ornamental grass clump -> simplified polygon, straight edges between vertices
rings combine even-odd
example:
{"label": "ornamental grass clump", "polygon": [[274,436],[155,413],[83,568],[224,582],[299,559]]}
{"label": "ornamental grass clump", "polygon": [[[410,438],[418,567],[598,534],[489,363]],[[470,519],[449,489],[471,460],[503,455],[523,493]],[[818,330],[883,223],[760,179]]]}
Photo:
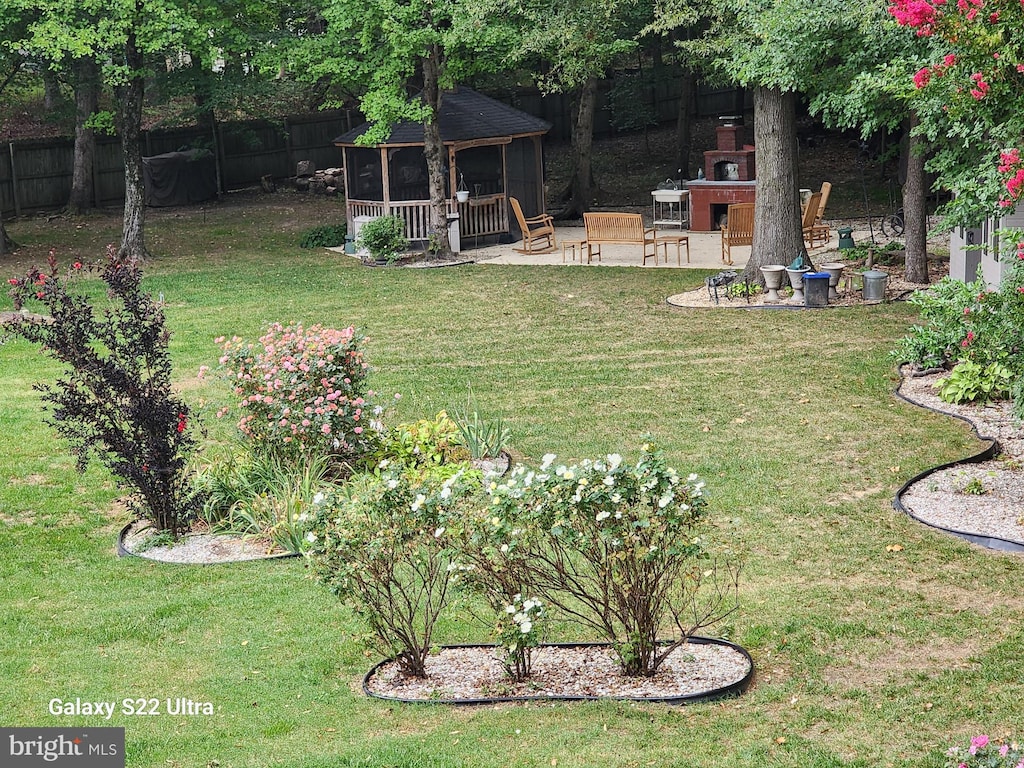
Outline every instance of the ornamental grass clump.
{"label": "ornamental grass clump", "polygon": [[[142,271],[136,262],[120,259],[111,245],[103,265],[84,265],[77,261],[61,276],[52,250],[46,273],[34,268],[25,277],[9,279],[11,297],[18,308],[37,303],[48,315],[18,315],[8,326],[8,333],[38,345],[42,352],[62,364],[66,370],[54,384],[36,384],[51,412],[47,420],[70,446],[80,471],[85,469],[91,456],[99,459],[131,494],[128,502],[134,514],[178,538],[203,505],[186,468],[195,448],[189,406],[172,394],[169,334],[161,306],[141,289]],[[85,273],[97,274],[107,287],[108,304],[100,311],[89,296],[72,290],[73,281]]]}
{"label": "ornamental grass clump", "polygon": [[[217,339],[224,351],[220,361],[233,385],[237,409],[242,413],[236,426],[250,441],[254,450],[300,460],[313,456],[330,456],[344,463],[354,463],[373,449],[380,429],[379,418],[382,410],[371,402],[375,394],[365,386],[369,370],[361,347],[365,339],[351,327],[339,330],[316,325],[307,328],[300,324],[290,326],[274,323],[256,343],[245,343],[237,337],[229,340]],[[225,408],[217,412],[220,418],[231,409]]]}
{"label": "ornamental grass clump", "polygon": [[492,570],[511,584],[522,581],[524,589],[612,642],[625,676],[653,676],[666,657],[696,631],[714,624],[735,609],[736,568],[711,564],[703,539],[705,509],[704,484],[694,474],[684,479],[666,463],[664,452],[646,443],[636,464],[628,464],[617,454],[572,465],[559,464],[550,453],[536,471],[518,465],[504,482],[490,486],[491,502],[486,518],[494,533],[486,552],[493,562]]}
{"label": "ornamental grass clump", "polygon": [[318,503],[308,538],[306,553],[318,578],[367,621],[377,650],[396,659],[404,674],[426,678],[426,660],[430,652],[435,625],[452,598],[452,588],[463,572],[448,529],[465,515],[464,503],[480,485],[480,473],[445,466],[420,470],[396,464],[381,468],[377,474],[360,475]]}

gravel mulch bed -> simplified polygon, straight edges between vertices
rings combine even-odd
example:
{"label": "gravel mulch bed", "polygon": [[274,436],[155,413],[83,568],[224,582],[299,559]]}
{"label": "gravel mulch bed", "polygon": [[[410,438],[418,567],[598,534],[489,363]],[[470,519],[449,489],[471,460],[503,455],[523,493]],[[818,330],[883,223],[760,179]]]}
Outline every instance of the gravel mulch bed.
{"label": "gravel mulch bed", "polygon": [[996,440],[1000,451],[994,459],[973,463],[959,464],[933,472],[908,486],[900,498],[903,505],[914,517],[928,524],[953,531],[999,539],[1024,546],[1024,428],[1014,419],[1008,402],[996,402],[983,405],[957,405],[944,402],[937,397],[935,386],[941,374],[913,377],[906,367],[900,372],[905,375],[898,390],[901,396],[918,405],[964,418],[974,425],[979,435]]}
{"label": "gravel mulch bed", "polygon": [[738,684],[752,672],[748,656],[728,645],[691,643],[674,649],[653,678],[630,678],[622,675],[609,648],[601,645],[543,646],[534,652],[533,671],[529,681],[514,684],[508,680],[492,646],[446,647],[429,657],[426,664],[428,677],[424,679],[404,677],[396,662],[386,662],[376,668],[366,682],[367,691],[376,696],[406,700],[456,703],[474,700],[561,697],[602,697],[628,699],[664,699],[704,694]]}
{"label": "gravel mulch bed", "polygon": [[125,552],[131,555],[162,562],[192,564],[206,564],[243,561],[282,557],[289,554],[271,544],[249,537],[234,534],[216,533],[200,529],[187,533],[174,543],[149,546],[146,542],[154,536],[154,529],[147,523],[136,522],[129,527],[120,543]]}

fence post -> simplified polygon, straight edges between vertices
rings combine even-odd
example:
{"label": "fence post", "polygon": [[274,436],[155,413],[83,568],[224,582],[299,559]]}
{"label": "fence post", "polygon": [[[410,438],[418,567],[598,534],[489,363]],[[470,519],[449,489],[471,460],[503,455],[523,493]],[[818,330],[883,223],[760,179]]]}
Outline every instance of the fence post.
{"label": "fence post", "polygon": [[21,209],[18,192],[18,182],[17,173],[15,165],[15,147],[14,142],[9,142],[9,150],[11,166],[11,173],[12,195],[15,211],[15,215],[20,218],[21,214]]}

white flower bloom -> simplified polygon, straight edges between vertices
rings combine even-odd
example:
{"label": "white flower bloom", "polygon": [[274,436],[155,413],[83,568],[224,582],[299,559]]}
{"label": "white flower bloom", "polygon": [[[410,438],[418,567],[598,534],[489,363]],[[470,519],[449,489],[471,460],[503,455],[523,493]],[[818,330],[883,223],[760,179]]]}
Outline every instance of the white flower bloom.
{"label": "white flower bloom", "polygon": [[441,499],[447,499],[452,495],[451,486],[445,485],[441,490],[439,495]]}
{"label": "white flower bloom", "polygon": [[597,522],[601,522],[611,516],[610,512],[606,510],[601,510],[603,511],[598,512],[595,518]]}
{"label": "white flower bloom", "polygon": [[411,506],[411,511],[416,512],[422,507],[426,500],[426,496],[423,494],[418,494],[415,500]]}
{"label": "white flower bloom", "polygon": [[438,538],[445,532],[445,528],[443,527],[439,527],[435,530],[434,534],[434,538]]}
{"label": "white flower bloom", "polygon": [[542,464],[540,466],[540,470],[545,470],[549,468],[553,461],[557,458],[556,454],[548,453],[543,456]]}
{"label": "white flower bloom", "polygon": [[522,634],[528,634],[532,629],[532,624],[528,619],[520,624],[520,630]]}
{"label": "white flower bloom", "polygon": [[393,478],[388,481],[387,485],[389,489],[394,489],[399,485],[399,481],[397,479]]}
{"label": "white flower bloom", "polygon": [[509,546],[506,544],[502,544],[499,550],[503,553],[507,553],[509,550]]}
{"label": "white flower bloom", "polygon": [[505,610],[507,614],[511,615],[515,613],[517,609],[512,605],[508,605],[510,606],[506,606]]}
{"label": "white flower bloom", "polygon": [[317,535],[311,531],[306,534],[305,538],[307,542],[311,543],[315,543],[317,540]]}
{"label": "white flower bloom", "polygon": [[691,473],[687,478],[687,482],[689,483],[693,483],[697,481],[699,479],[697,474],[693,473]]}
{"label": "white flower bloom", "polygon": [[318,492],[314,497],[312,501],[313,505],[318,505],[322,503],[326,497],[323,492]]}
{"label": "white flower bloom", "polygon": [[300,522],[307,522],[309,519],[309,514],[305,512],[303,512],[298,516],[297,521]]}
{"label": "white flower bloom", "polygon": [[616,453],[617,454],[610,454],[606,457],[610,468],[613,471],[621,465],[622,461],[622,456]]}
{"label": "white flower bloom", "polygon": [[602,481],[604,485],[609,487],[614,486],[615,480],[612,475],[606,475]]}
{"label": "white flower bloom", "polygon": [[616,504],[620,503],[622,500],[622,496],[618,493],[614,493],[611,497],[611,501]]}
{"label": "white flower bloom", "polygon": [[513,621],[517,624],[521,624],[526,620],[526,616],[523,613],[519,612],[513,616]]}
{"label": "white flower bloom", "polygon": [[671,492],[667,492],[660,497],[658,504],[659,508],[663,508],[667,507],[669,503],[671,503],[673,496]]}

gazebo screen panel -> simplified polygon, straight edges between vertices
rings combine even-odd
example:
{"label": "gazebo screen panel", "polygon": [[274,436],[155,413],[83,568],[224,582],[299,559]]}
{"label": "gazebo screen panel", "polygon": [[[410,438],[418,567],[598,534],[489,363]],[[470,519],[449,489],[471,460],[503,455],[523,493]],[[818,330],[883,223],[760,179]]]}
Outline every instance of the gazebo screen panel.
{"label": "gazebo screen panel", "polygon": [[[429,200],[429,187],[425,155],[423,147],[414,147],[388,148],[390,199],[396,201]],[[447,172],[445,176],[447,183]]]}
{"label": "gazebo screen panel", "polygon": [[381,161],[379,148],[349,147],[345,151],[346,161],[345,165],[348,176],[348,188],[350,197],[362,200],[384,200]]}
{"label": "gazebo screen panel", "polygon": [[456,155],[457,170],[462,174],[467,188],[472,196],[493,195],[503,193],[505,189],[502,160],[502,145],[490,145],[467,148],[460,150]]}

